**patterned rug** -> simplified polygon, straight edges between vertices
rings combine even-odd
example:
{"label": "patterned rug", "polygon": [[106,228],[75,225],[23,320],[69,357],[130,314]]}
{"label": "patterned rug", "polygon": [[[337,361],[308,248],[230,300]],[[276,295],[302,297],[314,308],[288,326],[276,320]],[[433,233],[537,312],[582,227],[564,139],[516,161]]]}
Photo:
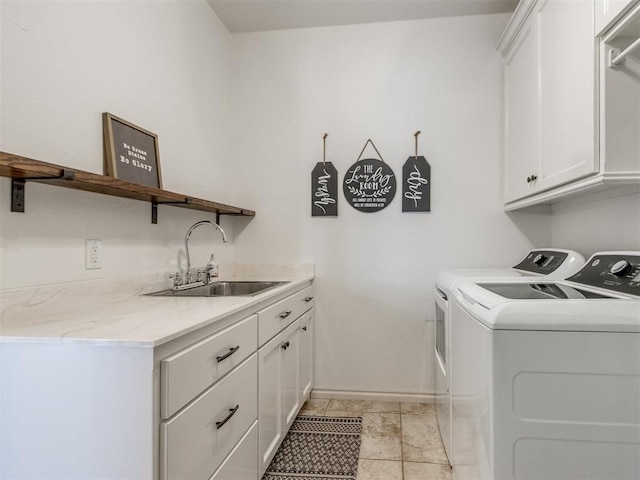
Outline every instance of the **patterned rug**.
{"label": "patterned rug", "polygon": [[356,480],[362,429],[362,418],[323,417],[305,416],[300,415],[295,420],[292,426],[261,480]]}

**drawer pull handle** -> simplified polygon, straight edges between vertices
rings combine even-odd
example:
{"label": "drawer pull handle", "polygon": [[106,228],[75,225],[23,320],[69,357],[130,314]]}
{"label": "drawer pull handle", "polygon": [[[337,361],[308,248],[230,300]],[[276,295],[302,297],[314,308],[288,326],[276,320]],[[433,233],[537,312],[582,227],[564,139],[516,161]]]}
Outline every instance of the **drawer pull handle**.
{"label": "drawer pull handle", "polygon": [[306,303],[310,302],[315,297],[311,296],[308,296],[310,297],[305,297],[303,301]]}
{"label": "drawer pull handle", "polygon": [[307,326],[305,326],[303,327],[302,328],[303,331],[307,331]]}
{"label": "drawer pull handle", "polygon": [[216,358],[218,363],[226,359],[232,355],[240,349],[240,345],[238,345],[238,346],[230,348],[228,352],[225,354],[221,356],[217,356]]}
{"label": "drawer pull handle", "polygon": [[290,346],[290,342],[288,341],[286,342],[282,345],[282,349],[285,350]]}
{"label": "drawer pull handle", "polygon": [[278,316],[282,319],[283,319],[287,318],[292,312],[292,310],[291,310],[283,312]]}
{"label": "drawer pull handle", "polygon": [[216,422],[216,429],[220,429],[224,424],[228,422],[234,414],[238,411],[240,405],[236,405],[235,408],[229,409],[229,414],[221,421]]}

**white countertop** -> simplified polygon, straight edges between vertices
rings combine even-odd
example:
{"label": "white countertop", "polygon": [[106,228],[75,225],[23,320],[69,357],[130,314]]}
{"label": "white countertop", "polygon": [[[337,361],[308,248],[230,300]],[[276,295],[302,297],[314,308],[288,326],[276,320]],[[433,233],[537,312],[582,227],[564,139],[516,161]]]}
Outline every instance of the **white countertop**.
{"label": "white countertop", "polygon": [[300,289],[313,280],[313,266],[305,268],[283,268],[250,270],[245,267],[236,268],[228,275],[222,269],[221,280],[264,280],[289,282],[263,293],[249,297],[150,297],[143,294],[167,288],[165,274],[158,274],[112,278],[0,291],[0,343],[82,343],[98,345],[145,346],[154,347],[226,317],[245,310],[249,313],[251,309],[268,301]]}

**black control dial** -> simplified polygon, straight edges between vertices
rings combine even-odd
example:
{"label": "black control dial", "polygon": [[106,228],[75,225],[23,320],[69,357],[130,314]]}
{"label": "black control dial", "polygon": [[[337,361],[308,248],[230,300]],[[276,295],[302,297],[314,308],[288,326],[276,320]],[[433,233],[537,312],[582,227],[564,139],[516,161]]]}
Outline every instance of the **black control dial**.
{"label": "black control dial", "polygon": [[611,273],[617,276],[623,276],[629,272],[632,268],[632,265],[626,260],[621,260],[617,262],[611,267],[610,272]]}
{"label": "black control dial", "polygon": [[540,253],[541,254],[538,254],[534,257],[533,262],[537,265],[541,265],[547,260],[547,256],[544,255]]}

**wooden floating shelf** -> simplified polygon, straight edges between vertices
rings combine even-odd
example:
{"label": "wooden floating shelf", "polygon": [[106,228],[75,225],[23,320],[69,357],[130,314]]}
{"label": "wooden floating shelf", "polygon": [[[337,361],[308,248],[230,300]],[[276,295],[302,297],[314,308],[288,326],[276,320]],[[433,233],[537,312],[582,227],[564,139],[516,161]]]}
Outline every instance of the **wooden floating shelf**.
{"label": "wooden floating shelf", "polygon": [[30,181],[119,197],[149,202],[152,204],[152,222],[156,224],[157,205],[165,204],[177,207],[190,209],[213,213],[217,215],[255,216],[255,211],[210,201],[161,189],[133,183],[106,176],[69,168],[24,157],[0,151],[0,176],[7,177],[14,179],[14,185],[12,189],[12,211],[24,211],[24,200],[22,200],[22,210],[19,209],[21,201],[17,200],[18,210],[14,209],[19,185],[22,184],[22,194],[24,194],[24,181]]}

